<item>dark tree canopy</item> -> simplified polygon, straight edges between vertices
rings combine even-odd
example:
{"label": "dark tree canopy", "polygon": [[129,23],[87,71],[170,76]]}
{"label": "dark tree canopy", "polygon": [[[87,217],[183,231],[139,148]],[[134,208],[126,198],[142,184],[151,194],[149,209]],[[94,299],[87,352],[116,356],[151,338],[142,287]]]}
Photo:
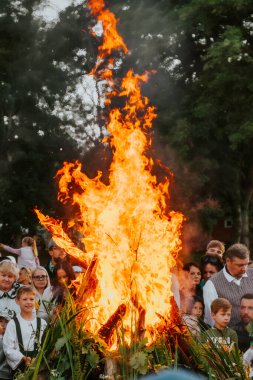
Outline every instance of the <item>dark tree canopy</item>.
{"label": "dark tree canopy", "polygon": [[75,50],[80,48],[83,38],[80,19],[70,8],[68,12],[68,19],[63,15],[60,23],[54,27],[48,28],[43,21],[35,18],[33,11],[40,1],[36,0],[24,0],[20,3],[12,1],[2,1],[0,5],[1,20],[0,29],[1,48],[0,53],[0,75],[1,79],[0,92],[0,187],[1,201],[0,221],[1,225],[0,234],[2,240],[7,241],[24,230],[28,230],[36,226],[37,220],[33,213],[34,206],[54,209],[56,194],[53,176],[65,160],[77,159],[78,154],[76,143],[64,127],[64,121],[55,111],[56,107],[64,108],[66,102],[64,98],[65,94],[75,87],[76,78],[82,73],[81,60],[75,61]]}
{"label": "dark tree canopy", "polygon": [[[155,124],[155,130],[159,132],[165,145],[169,146],[176,155],[175,166],[172,158],[172,167],[175,171],[176,181],[184,198],[188,198],[188,202],[183,202],[184,212],[192,218],[191,209],[195,212],[197,204],[202,203],[204,208],[197,212],[211,234],[213,226],[221,215],[233,216],[235,228],[234,240],[249,243],[249,218],[252,212],[253,164],[251,152],[253,131],[253,113],[252,109],[253,91],[250,79],[253,73],[253,25],[252,21],[253,5],[251,1],[238,0],[210,1],[203,0],[167,1],[159,0],[155,2],[151,1],[127,1],[123,3],[113,2],[113,7],[121,20],[119,26],[132,53],[126,61],[138,71],[157,69],[157,74],[153,75],[145,90],[158,109],[158,117]],[[219,207],[210,207],[210,199],[218,200]]]}
{"label": "dark tree canopy", "polygon": [[[117,76],[122,77],[130,67],[137,73],[155,70],[143,90],[157,108],[158,117],[154,123],[154,154],[174,170],[175,175],[173,203],[175,207],[179,208],[191,219],[197,219],[211,236],[213,227],[221,216],[232,216],[235,225],[233,241],[249,242],[252,215],[253,161],[251,153],[253,130],[253,89],[251,81],[253,68],[253,3],[249,0],[129,0],[119,1],[113,0],[106,3],[120,20],[118,27],[130,51],[116,71]],[[55,25],[46,25],[44,21],[35,19],[33,11],[41,0],[22,0],[22,6],[17,9],[16,2],[4,0],[0,5],[1,20],[0,29],[1,48],[0,53],[0,191],[2,202],[0,214],[1,238],[8,239],[14,234],[20,233],[20,227],[31,228],[36,222],[32,210],[35,205],[42,207],[47,213],[60,212],[55,206],[56,192],[53,177],[64,160],[76,159],[91,146],[96,153],[80,158],[87,162],[90,173],[94,173],[97,164],[96,157],[100,157],[103,166],[101,143],[107,110],[103,109],[99,91],[100,83],[95,83],[98,99],[96,113],[84,95],[75,92],[76,86],[94,65],[100,40],[90,34],[91,27],[95,25],[86,4],[66,8]],[[79,150],[76,139],[80,135],[84,142]],[[99,125],[96,133],[91,129],[94,123]]]}

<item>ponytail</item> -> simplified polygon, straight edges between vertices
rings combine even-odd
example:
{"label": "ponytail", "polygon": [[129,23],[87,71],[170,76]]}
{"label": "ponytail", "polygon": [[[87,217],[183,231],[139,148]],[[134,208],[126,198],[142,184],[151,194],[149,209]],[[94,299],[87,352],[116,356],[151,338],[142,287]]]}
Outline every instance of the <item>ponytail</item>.
{"label": "ponytail", "polygon": [[33,243],[32,247],[34,256],[37,257],[38,257],[38,253],[36,241],[37,240],[33,239]]}

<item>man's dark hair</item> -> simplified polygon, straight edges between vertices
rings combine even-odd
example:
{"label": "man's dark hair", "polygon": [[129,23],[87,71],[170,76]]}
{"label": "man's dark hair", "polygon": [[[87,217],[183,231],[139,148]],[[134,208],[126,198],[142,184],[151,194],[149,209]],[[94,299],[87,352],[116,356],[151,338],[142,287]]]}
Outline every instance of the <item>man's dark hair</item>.
{"label": "man's dark hair", "polygon": [[219,271],[223,268],[223,264],[220,257],[218,256],[206,254],[207,255],[202,256],[200,260],[200,264],[202,271],[202,273],[204,269],[207,264],[210,264],[216,267],[217,269],[217,271]]}
{"label": "man's dark hair", "polygon": [[228,258],[232,260],[234,258],[244,259],[249,258],[250,253],[249,250],[246,245],[239,243],[235,243],[237,244],[234,244],[227,249],[224,256],[225,260]]}
{"label": "man's dark hair", "polygon": [[240,300],[241,302],[243,298],[244,299],[253,300],[253,293],[246,293],[248,294],[244,294],[241,298]]}

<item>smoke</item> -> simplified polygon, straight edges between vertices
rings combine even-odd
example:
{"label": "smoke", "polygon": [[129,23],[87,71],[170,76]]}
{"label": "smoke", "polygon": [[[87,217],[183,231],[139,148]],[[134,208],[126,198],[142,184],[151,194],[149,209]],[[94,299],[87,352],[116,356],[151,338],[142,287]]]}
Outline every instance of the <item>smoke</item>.
{"label": "smoke", "polygon": [[[126,1],[122,4],[115,0],[110,2],[109,6],[119,19],[118,30],[123,37],[130,52],[123,60],[115,76],[121,78],[131,68],[137,73],[141,74],[146,70],[156,70],[155,74],[151,75],[148,83],[143,86],[143,93],[157,109],[158,119],[154,122],[153,133],[153,142],[151,154],[155,161],[159,160],[173,171],[174,177],[171,187],[170,209],[182,211],[186,218],[183,236],[183,254],[187,256],[190,252],[204,250],[206,243],[210,237],[200,226],[195,205],[202,201],[200,194],[201,181],[198,175],[180,159],[169,138],[170,129],[172,129],[181,95],[175,88],[171,70],[173,66],[173,61],[178,59],[173,53],[173,47],[176,37],[173,33],[173,25],[168,22],[168,14],[171,6],[160,0],[136,0]],[[96,168],[101,169],[101,165],[96,165],[104,153],[104,168],[103,173],[108,173],[110,157],[109,150],[103,152],[100,145],[96,155],[85,160],[89,165],[91,172]],[[161,168],[158,163],[154,169],[156,175],[160,178],[162,174]],[[120,108],[119,100],[114,98],[113,104]],[[164,169],[164,175],[168,173]]]}
{"label": "smoke", "polygon": [[174,7],[160,0],[133,0],[124,2],[124,6],[117,1],[110,2],[110,6],[113,12],[115,12],[118,18],[119,18],[118,29],[123,36],[130,51],[129,59],[132,63],[132,69],[139,71],[155,69],[158,70],[161,64],[164,63],[164,53],[168,57],[169,50],[171,45],[174,41],[172,32],[173,28],[172,22],[169,21],[169,11]]}
{"label": "smoke", "polygon": [[[211,237],[209,233],[202,229],[198,215],[198,206],[202,201],[201,196],[199,196],[201,184],[197,174],[180,158],[175,149],[169,145],[168,140],[166,140],[160,135],[158,130],[154,128],[152,148],[152,154],[155,160],[159,160],[172,171],[174,175],[171,179],[170,190],[171,199],[169,201],[170,208],[176,211],[180,211],[184,214],[186,219],[184,224],[182,237],[183,243],[183,249],[180,255],[180,259],[184,262],[189,261],[189,255],[194,252],[201,252],[205,251],[206,246]],[[164,175],[168,174],[164,170]]]}

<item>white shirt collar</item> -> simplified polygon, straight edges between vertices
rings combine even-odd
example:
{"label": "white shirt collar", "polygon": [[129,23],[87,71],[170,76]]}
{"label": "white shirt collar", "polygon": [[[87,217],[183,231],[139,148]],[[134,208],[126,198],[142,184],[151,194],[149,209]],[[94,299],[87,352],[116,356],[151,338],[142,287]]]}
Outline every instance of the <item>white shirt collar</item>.
{"label": "white shirt collar", "polygon": [[240,282],[243,277],[248,277],[247,273],[245,272],[242,276],[241,278],[238,278],[240,279],[234,277],[227,272],[226,267],[227,266],[224,266],[223,271],[223,273],[227,281],[230,282],[234,281],[235,283],[240,284]]}

